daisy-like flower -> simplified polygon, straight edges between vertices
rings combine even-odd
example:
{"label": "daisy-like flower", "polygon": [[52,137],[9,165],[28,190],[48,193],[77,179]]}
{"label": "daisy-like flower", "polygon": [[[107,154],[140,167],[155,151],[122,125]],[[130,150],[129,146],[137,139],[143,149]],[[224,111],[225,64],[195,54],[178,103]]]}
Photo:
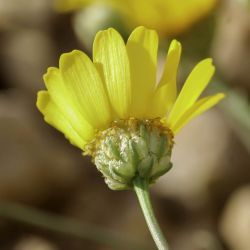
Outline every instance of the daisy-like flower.
{"label": "daisy-like flower", "polygon": [[51,67],[44,76],[45,83],[47,90],[38,91],[37,107],[44,116],[45,121],[59,130],[76,146],[87,154],[91,155],[98,169],[102,172],[109,187],[113,189],[124,189],[132,187],[134,178],[138,176],[145,178],[152,182],[171,168],[170,159],[174,136],[191,120],[216,104],[224,97],[223,93],[203,98],[199,97],[208,84],[214,73],[215,69],[210,58],[203,60],[197,64],[189,75],[178,95],[176,84],[177,72],[181,54],[181,45],[177,40],[172,41],[167,54],[163,73],[159,82],[156,82],[158,39],[157,32],[141,26],[135,29],[130,36],[126,44],[118,32],[111,28],[97,33],[93,46],[93,61],[83,52],[76,50],[61,55],[59,62],[59,68]]}

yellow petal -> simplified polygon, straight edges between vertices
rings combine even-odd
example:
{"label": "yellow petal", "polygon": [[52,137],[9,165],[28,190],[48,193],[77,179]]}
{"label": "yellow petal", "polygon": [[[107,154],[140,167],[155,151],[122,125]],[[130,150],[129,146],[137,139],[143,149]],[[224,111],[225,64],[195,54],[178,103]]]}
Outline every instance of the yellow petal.
{"label": "yellow petal", "polygon": [[98,32],[95,38],[93,46],[93,58],[97,68],[102,77],[105,82],[108,94],[112,107],[116,114],[120,118],[128,118],[129,114],[129,110],[131,102],[131,87],[130,78],[129,63],[125,45],[123,40],[119,33],[111,28],[104,31]]}
{"label": "yellow petal", "polygon": [[194,104],[208,84],[210,80],[214,73],[215,69],[210,58],[203,60],[197,64],[188,77],[175,103],[169,115],[168,120],[169,126],[172,126],[184,113],[187,110]]}
{"label": "yellow petal", "polygon": [[63,54],[60,58],[59,65],[60,71],[66,88],[69,93],[74,100],[80,105],[81,111],[88,123],[92,125],[95,128],[101,129],[106,128],[110,124],[111,118],[111,112],[107,95],[104,85],[94,65],[87,55],[80,51],[75,50],[71,52]]}
{"label": "yellow petal", "polygon": [[168,84],[164,84],[166,85],[159,86],[155,91],[151,101],[150,101],[148,106],[147,107],[146,117],[152,119],[166,116],[167,112],[167,111],[169,108],[169,100],[167,94],[169,91],[169,86]]}
{"label": "yellow petal", "polygon": [[60,110],[51,99],[49,93],[46,91],[39,91],[38,93],[37,104],[36,104],[39,110],[44,116],[45,121],[56,128],[63,133],[64,133],[65,137],[69,139],[72,144],[82,149],[86,143],[83,139],[72,126],[71,122],[63,115]]}
{"label": "yellow petal", "polygon": [[192,119],[209,109],[213,106],[217,104],[220,100],[224,98],[226,96],[222,93],[218,93],[218,94],[204,98],[198,101],[182,115],[182,117],[172,126],[170,126],[170,128],[174,133],[175,134],[185,125]]}
{"label": "yellow petal", "polygon": [[162,77],[158,85],[151,102],[148,108],[147,116],[151,118],[162,117],[166,115],[168,111],[172,106],[176,98],[176,94],[177,90],[176,84],[178,68],[181,54],[181,45],[177,40],[173,40],[170,45],[167,56]]}
{"label": "yellow petal", "polygon": [[60,73],[59,69],[51,67],[44,76],[44,81],[49,93],[50,97],[65,118],[70,122],[72,127],[78,132],[84,140],[92,140],[94,130],[85,119],[80,105],[75,98],[71,96],[65,85],[62,77]]}
{"label": "yellow petal", "polygon": [[130,36],[126,45],[127,49],[130,66],[132,90],[132,110],[131,116],[139,118],[144,118],[145,112],[147,108],[146,104],[148,103],[149,99],[151,99],[156,82],[157,55],[158,47],[158,36],[156,31],[147,29],[144,27],[140,26],[133,31]]}
{"label": "yellow petal", "polygon": [[180,60],[182,48],[180,42],[176,41],[178,40],[173,40],[170,45],[166,59],[166,60],[162,77],[160,81],[159,86],[160,87],[163,85],[169,85],[169,91],[167,95],[170,100],[171,101],[167,101],[171,103],[175,102],[177,89],[176,84],[178,68]]}

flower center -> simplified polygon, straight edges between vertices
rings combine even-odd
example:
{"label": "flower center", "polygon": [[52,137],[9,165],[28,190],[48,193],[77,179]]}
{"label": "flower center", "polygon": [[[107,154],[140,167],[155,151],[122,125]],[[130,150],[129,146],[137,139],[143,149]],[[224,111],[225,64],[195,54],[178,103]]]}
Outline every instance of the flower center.
{"label": "flower center", "polygon": [[173,133],[167,127],[161,119],[140,120],[133,118],[125,120],[120,120],[114,121],[108,129],[98,132],[94,140],[86,146],[85,153],[92,156],[94,162],[98,169],[104,176],[106,182],[111,189],[127,189],[131,187],[133,179],[137,176],[148,179],[150,183],[166,172],[171,168],[171,164],[170,160],[173,143]]}

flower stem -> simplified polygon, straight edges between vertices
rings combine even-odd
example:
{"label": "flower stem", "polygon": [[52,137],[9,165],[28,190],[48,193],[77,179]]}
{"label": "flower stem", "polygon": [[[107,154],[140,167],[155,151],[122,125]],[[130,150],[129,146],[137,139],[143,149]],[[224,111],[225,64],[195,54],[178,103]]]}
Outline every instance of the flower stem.
{"label": "flower stem", "polygon": [[134,189],[136,193],[142,210],[147,224],[156,245],[159,250],[169,250],[167,241],[166,240],[160,228],[153,211],[149,194],[149,185],[148,180],[137,177],[134,181]]}

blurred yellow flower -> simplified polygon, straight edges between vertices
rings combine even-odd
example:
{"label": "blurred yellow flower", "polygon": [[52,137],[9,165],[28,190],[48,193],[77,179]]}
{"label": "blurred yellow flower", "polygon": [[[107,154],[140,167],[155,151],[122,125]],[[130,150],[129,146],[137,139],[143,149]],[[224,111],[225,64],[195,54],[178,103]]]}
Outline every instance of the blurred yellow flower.
{"label": "blurred yellow flower", "polygon": [[221,93],[207,97],[198,99],[213,75],[215,70],[211,59],[205,59],[198,63],[191,72],[177,97],[176,77],[181,53],[181,44],[173,39],[168,51],[162,76],[158,84],[156,82],[158,39],[157,32],[140,26],[133,31],[125,44],[119,33],[111,28],[97,33],[93,46],[93,63],[84,52],[76,50],[61,55],[59,62],[59,68],[51,67],[44,76],[47,91],[38,91],[37,107],[44,116],[46,121],[63,133],[71,142],[82,150],[94,139],[98,132],[109,128],[114,121],[134,118],[140,120],[148,120],[160,118],[162,123],[175,134],[187,123],[192,119],[218,103],[225,95]]}
{"label": "blurred yellow flower", "polygon": [[97,3],[107,4],[117,10],[123,15],[125,24],[133,28],[139,25],[143,25],[156,30],[161,34],[166,35],[173,35],[182,32],[191,26],[191,25],[210,12],[216,4],[218,0],[144,0],[75,0],[56,0],[56,6],[57,10],[64,12],[75,10],[92,3],[92,4]]}
{"label": "blurred yellow flower", "polygon": [[127,1],[119,0],[111,0],[113,5],[117,7],[123,14],[125,18],[126,22],[130,23],[134,27],[139,25],[143,25],[149,28],[156,29],[160,34],[167,35],[181,33],[201,18],[210,12],[216,4],[217,0],[208,0],[204,1],[200,0],[135,0],[125,0]]}

